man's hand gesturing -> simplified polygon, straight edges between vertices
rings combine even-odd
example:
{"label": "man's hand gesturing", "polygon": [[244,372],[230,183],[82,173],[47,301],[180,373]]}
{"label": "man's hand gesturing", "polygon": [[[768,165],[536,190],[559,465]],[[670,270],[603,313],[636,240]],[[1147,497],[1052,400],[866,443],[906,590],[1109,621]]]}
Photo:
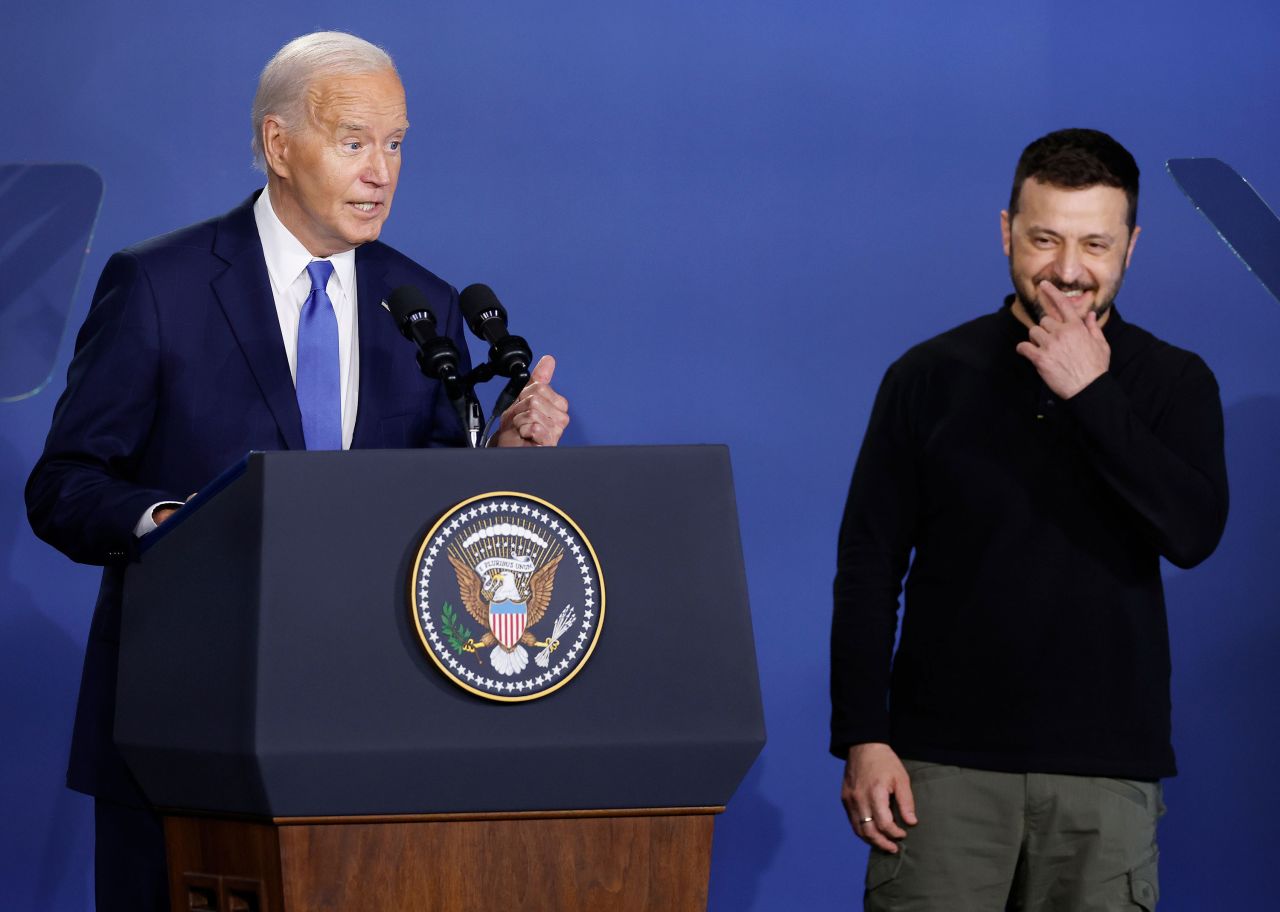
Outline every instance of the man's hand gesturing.
{"label": "man's hand gesturing", "polygon": [[569,422],[568,401],[551,387],[550,383],[556,367],[555,358],[545,354],[533,369],[530,380],[514,403],[501,416],[498,430],[494,437],[494,444],[501,447],[556,446]]}
{"label": "man's hand gesturing", "polygon": [[1090,311],[1082,317],[1073,310],[1070,298],[1049,282],[1043,280],[1038,287],[1040,299],[1045,305],[1045,315],[1038,324],[1029,330],[1029,340],[1017,344],[1016,351],[1030,361],[1051,391],[1061,399],[1069,399],[1085,388],[1109,369],[1110,349],[1098,321],[1097,313]]}

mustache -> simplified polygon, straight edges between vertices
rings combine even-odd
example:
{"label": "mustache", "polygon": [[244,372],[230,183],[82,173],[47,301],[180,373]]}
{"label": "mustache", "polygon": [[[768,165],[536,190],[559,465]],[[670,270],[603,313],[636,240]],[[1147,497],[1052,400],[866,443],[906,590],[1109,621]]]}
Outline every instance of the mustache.
{"label": "mustache", "polygon": [[1078,291],[1082,293],[1096,291],[1098,287],[1097,283],[1075,282],[1064,282],[1049,276],[1044,276],[1036,279],[1034,283],[1038,285],[1040,281],[1047,281],[1060,291],[1066,293],[1074,291]]}

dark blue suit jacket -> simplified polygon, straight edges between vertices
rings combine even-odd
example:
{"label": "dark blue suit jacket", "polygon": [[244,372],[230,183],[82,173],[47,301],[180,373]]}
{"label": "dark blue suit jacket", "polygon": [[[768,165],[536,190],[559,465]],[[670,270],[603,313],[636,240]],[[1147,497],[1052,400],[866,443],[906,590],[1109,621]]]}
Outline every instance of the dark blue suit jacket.
{"label": "dark blue suit jacket", "polygon": [[[120,619],[120,596],[125,564],[137,554],[134,527],[146,509],[157,501],[183,501],[250,450],[304,449],[301,421],[252,208],[256,195],[229,213],[114,254],[105,267],[69,367],[67,387],[57,404],[45,449],[26,486],[30,523],[39,536],[78,562],[106,565],[90,631],[68,776],[69,786],[111,800],[140,804],[143,800],[112,743]],[[438,383],[425,379],[416,365],[414,344],[403,338],[380,302],[395,288],[408,283],[423,289],[443,331],[467,354],[455,289],[391,248],[376,241],[356,248],[359,354],[359,403],[352,448],[398,448],[461,444],[463,433]]]}

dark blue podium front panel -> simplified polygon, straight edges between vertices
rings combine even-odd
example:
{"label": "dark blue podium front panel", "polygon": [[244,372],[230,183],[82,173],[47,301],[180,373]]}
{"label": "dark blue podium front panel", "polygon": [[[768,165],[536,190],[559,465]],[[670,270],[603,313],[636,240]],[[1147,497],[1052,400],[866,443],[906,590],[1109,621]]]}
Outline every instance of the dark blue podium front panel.
{"label": "dark blue podium front panel", "polygon": [[[721,446],[458,451],[373,451],[254,454],[241,475],[186,516],[127,573],[117,738],[149,798],[158,806],[270,816],[302,816],[717,806],[726,803],[764,743],[762,708],[728,452]],[[607,594],[603,627],[591,659],[568,684],[536,701],[498,704],[467,692],[444,677],[422,647],[408,600],[413,564],[424,535],[446,510],[468,497],[495,490],[523,492],[554,504],[578,524],[598,554]]]}

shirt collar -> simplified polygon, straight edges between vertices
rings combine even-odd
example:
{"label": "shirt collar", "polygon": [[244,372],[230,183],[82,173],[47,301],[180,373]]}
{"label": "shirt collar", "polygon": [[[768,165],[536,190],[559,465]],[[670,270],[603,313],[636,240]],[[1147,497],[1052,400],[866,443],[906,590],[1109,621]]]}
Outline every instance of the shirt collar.
{"label": "shirt collar", "polygon": [[[269,188],[264,188],[254,205],[254,215],[270,279],[277,297],[282,297],[305,270],[307,265],[315,259],[279,219],[270,203]],[[355,254],[353,249],[325,258],[334,265],[334,274],[342,290],[349,296],[353,294],[355,274]]]}

